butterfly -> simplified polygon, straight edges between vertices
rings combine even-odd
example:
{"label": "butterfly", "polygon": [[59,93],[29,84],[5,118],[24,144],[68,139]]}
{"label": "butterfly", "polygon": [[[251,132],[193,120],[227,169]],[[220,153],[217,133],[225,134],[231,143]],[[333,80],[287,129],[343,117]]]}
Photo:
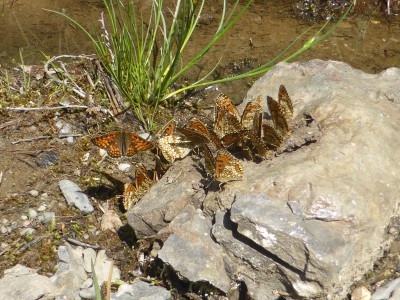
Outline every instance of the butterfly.
{"label": "butterfly", "polygon": [[185,126],[184,128],[178,128],[178,131],[182,133],[186,138],[197,144],[202,143],[208,143],[212,142],[216,147],[217,149],[221,149],[222,145],[216,134],[212,130],[208,129],[206,125],[203,122],[196,118],[192,118]]}
{"label": "butterfly", "polygon": [[125,210],[128,210],[135,204],[147,193],[152,185],[157,181],[156,178],[152,179],[150,178],[146,169],[142,164],[137,166],[135,173],[135,184],[129,183],[124,184],[123,203]]}
{"label": "butterfly", "polygon": [[243,163],[236,158],[224,149],[220,149],[217,153],[215,161],[215,179],[220,182],[226,182],[236,180],[241,180],[243,176],[244,168]]}
{"label": "butterfly", "polygon": [[203,145],[201,149],[204,159],[204,168],[207,174],[214,176],[215,180],[223,183],[228,181],[241,180],[243,176],[243,169],[244,171],[243,163],[233,156],[227,150],[223,149],[218,150],[215,160],[211,151],[207,145]]}
{"label": "butterfly", "polygon": [[173,163],[176,159],[181,159],[187,156],[193,148],[194,146],[193,142],[183,137],[176,134],[172,134],[170,135],[163,136],[157,141],[157,145],[163,156],[169,163]]}
{"label": "butterfly", "polygon": [[283,111],[278,102],[271,97],[267,95],[267,103],[273,123],[276,130],[278,134],[282,137],[283,137],[288,133],[289,129],[289,127]]}
{"label": "butterfly", "polygon": [[108,155],[113,158],[116,158],[124,156],[133,156],[138,152],[147,150],[153,147],[152,143],[142,138],[138,135],[136,133],[123,131],[118,131],[105,134],[91,139],[92,143],[101,148],[106,150]]}
{"label": "butterfly", "polygon": [[170,135],[174,132],[176,128],[176,124],[175,121],[171,120],[163,130],[161,135],[163,136]]}
{"label": "butterfly", "polygon": [[282,139],[280,136],[274,128],[274,127],[268,124],[262,124],[263,139],[265,143],[266,144],[275,147],[280,147],[278,146],[282,143]]}
{"label": "butterfly", "polygon": [[278,103],[284,116],[286,119],[287,120],[293,117],[293,105],[291,100],[286,89],[283,85],[280,85],[278,95]]}
{"label": "butterfly", "polygon": [[222,110],[226,109],[228,113],[232,115],[240,122],[240,118],[238,110],[229,97],[223,94],[219,94],[217,97],[215,105],[214,114],[214,120],[216,123],[218,113]]}
{"label": "butterfly", "polygon": [[[254,126],[255,124],[261,116],[262,111],[261,104],[261,96],[259,96],[255,101],[251,101],[247,103],[245,108],[243,111],[241,118],[241,124],[243,128],[248,129],[254,129],[256,132],[257,130]],[[262,123],[258,123],[256,124],[260,124]]]}
{"label": "butterfly", "polygon": [[241,132],[243,129],[242,125],[241,125],[239,120],[236,116],[232,114],[224,107],[222,109],[218,110],[215,123],[214,126],[214,131],[219,138],[221,139],[228,134],[233,134]]}

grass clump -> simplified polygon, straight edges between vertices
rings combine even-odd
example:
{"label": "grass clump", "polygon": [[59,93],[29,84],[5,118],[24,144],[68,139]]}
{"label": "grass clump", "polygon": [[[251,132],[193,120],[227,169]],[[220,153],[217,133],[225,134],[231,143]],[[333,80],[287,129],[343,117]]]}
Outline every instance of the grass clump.
{"label": "grass clump", "polygon": [[214,71],[216,66],[207,72],[207,75],[194,82],[189,83],[177,89],[176,85],[190,69],[196,66],[217,41],[232,27],[248,8],[254,0],[249,0],[240,8],[237,0],[228,8],[227,0],[222,0],[222,12],[218,26],[214,34],[200,51],[191,58],[184,57],[186,49],[190,43],[195,43],[192,38],[205,4],[205,0],[177,0],[173,11],[166,10],[163,0],[150,0],[150,16],[146,21],[138,14],[132,1],[108,0],[103,0],[107,11],[108,23],[101,16],[101,33],[93,27],[94,33],[90,33],[77,22],[64,14],[58,13],[67,18],[85,33],[91,40],[102,66],[111,78],[113,83],[126,102],[119,101],[119,105],[123,108],[127,104],[133,109],[137,117],[143,124],[146,130],[151,131],[155,129],[154,118],[159,107],[176,95],[192,89],[249,77],[264,73],[280,60],[288,60],[293,58],[315,45],[332,32],[343,19],[346,14],[331,28],[322,34],[329,22],[325,23],[323,27],[299,49],[292,54],[284,58],[288,51],[305,33],[300,36],[275,58],[257,68],[242,74],[216,80],[207,81],[208,76]]}

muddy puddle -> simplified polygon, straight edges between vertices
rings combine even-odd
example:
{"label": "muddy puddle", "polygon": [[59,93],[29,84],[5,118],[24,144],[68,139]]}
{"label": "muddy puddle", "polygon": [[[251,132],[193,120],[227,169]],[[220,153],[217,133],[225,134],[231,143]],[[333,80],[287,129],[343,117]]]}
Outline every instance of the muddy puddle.
{"label": "muddy puddle", "polygon": [[[87,234],[79,228],[97,227],[101,216],[99,211],[88,217],[82,217],[80,213],[59,203],[58,181],[62,179],[79,180],[78,184],[86,187],[92,185],[93,171],[97,166],[89,162],[83,166],[81,159],[91,146],[88,137],[83,137],[71,145],[55,139],[40,139],[29,142],[18,142],[33,136],[57,135],[57,122],[61,121],[73,124],[74,130],[87,133],[94,129],[100,121],[96,115],[77,110],[72,112],[20,112],[0,113],[0,173],[2,177],[0,188],[0,214],[10,221],[17,220],[30,208],[45,204],[57,214],[57,226],[51,231],[45,226],[37,226],[35,236],[41,237],[40,242],[30,250],[21,253],[15,244],[23,242],[17,233],[13,233],[0,240],[11,245],[10,251],[0,251],[0,277],[4,270],[18,262],[34,268],[40,267],[44,274],[53,272],[56,258],[52,247],[63,243],[62,237],[67,235],[81,240]],[[93,48],[84,34],[62,17],[44,10],[48,9],[64,12],[86,27],[97,26],[100,13],[105,10],[101,0],[57,0],[3,1],[0,19],[1,42],[0,47],[0,73],[5,66],[11,67],[21,63],[20,50],[26,65],[42,65],[45,60],[43,55],[52,56],[67,54],[93,54]],[[240,73],[263,64],[277,55],[310,26],[294,18],[292,8],[295,1],[273,1],[257,0],[228,34],[208,53],[198,70],[188,74],[188,80],[195,78],[203,70],[207,70],[220,60],[220,76],[227,76]],[[400,67],[400,16],[392,15],[390,19],[378,11],[371,14],[350,15],[333,34],[314,48],[296,58],[297,62],[313,59],[338,60],[369,73],[376,73],[390,67]],[[121,243],[121,237],[113,233],[102,233],[89,237],[88,243],[97,244],[109,250],[111,256],[122,270],[124,280],[132,280],[130,273],[138,261],[137,252],[132,252],[130,248],[136,242],[128,239]],[[188,53],[189,57],[198,51],[216,30],[221,9],[217,1],[209,1]],[[396,242],[384,259],[376,263],[376,273],[371,273],[361,284],[374,286],[400,274],[398,251],[400,243]],[[256,78],[219,86],[217,92],[225,92],[236,102],[240,102]],[[57,163],[48,169],[37,167],[37,159],[44,153],[57,153]],[[108,194],[102,191],[103,199],[96,190],[91,190],[91,195],[97,199],[110,200],[116,194],[113,190]],[[138,9],[145,14],[148,8],[144,2],[136,1]],[[28,193],[36,189],[41,195],[39,200]],[[316,32],[321,24],[317,24],[310,32]],[[42,92],[56,93],[55,91],[43,89]],[[46,252],[46,260],[38,254]],[[299,42],[299,47],[307,40],[303,39]],[[9,140],[19,143],[10,145]],[[116,166],[110,163],[110,170]],[[75,76],[82,76],[76,71]]]}

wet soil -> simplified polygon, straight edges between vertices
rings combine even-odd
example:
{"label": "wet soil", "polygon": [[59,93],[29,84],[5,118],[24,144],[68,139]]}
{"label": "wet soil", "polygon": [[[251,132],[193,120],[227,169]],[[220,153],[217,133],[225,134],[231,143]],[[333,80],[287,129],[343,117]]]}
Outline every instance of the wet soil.
{"label": "wet soil", "polygon": [[[101,211],[99,205],[108,206],[118,212],[123,222],[125,221],[118,188],[96,172],[100,170],[108,173],[122,182],[129,182],[131,174],[119,171],[116,166],[123,161],[108,158],[101,163],[97,150],[90,142],[90,137],[99,132],[107,132],[116,127],[127,127],[136,131],[137,125],[129,116],[121,115],[116,121],[99,111],[85,108],[46,110],[12,110],[6,109],[22,105],[28,107],[60,106],[61,102],[76,105],[100,105],[104,108],[111,108],[104,104],[106,94],[102,84],[93,85],[98,78],[94,65],[86,60],[66,60],[67,70],[91,98],[81,98],[75,93],[61,85],[49,82],[43,71],[43,56],[38,51],[51,55],[92,53],[92,47],[83,34],[64,19],[41,9],[63,10],[90,28],[104,9],[101,1],[38,1],[12,1],[5,3],[0,21],[0,30],[6,34],[0,47],[0,124],[0,227],[7,219],[10,223],[17,222],[18,228],[6,235],[0,233],[0,243],[6,243],[10,246],[0,250],[0,277],[7,268],[19,263],[38,269],[44,274],[53,274],[57,260],[55,248],[71,238],[102,247],[122,271],[122,279],[128,281],[134,278],[133,271],[141,266],[144,275],[155,277],[160,276],[161,270],[157,263],[139,261],[140,252],[151,253],[152,241],[136,241],[131,231],[126,226],[118,233],[100,230]],[[221,58],[218,76],[227,76],[245,71],[266,62],[278,54],[294,39],[311,26],[293,18],[292,7],[295,1],[260,1],[255,2],[238,23],[209,54],[198,69],[187,76],[188,81],[195,78],[201,70],[209,68]],[[311,50],[300,56],[295,60],[324,59],[341,60],[368,73],[377,73],[387,68],[400,66],[400,17],[393,15],[389,18],[377,10],[366,14],[350,15],[331,36]],[[356,285],[365,285],[372,290],[400,273],[398,250],[400,242],[396,241],[381,260],[376,263],[375,269]],[[77,183],[90,197],[96,209],[92,215],[84,216],[78,211],[67,206],[58,187],[58,181],[68,179]],[[189,56],[197,51],[216,29],[221,8],[218,4],[209,4],[188,52]],[[221,85],[201,94],[204,101],[200,106],[204,107],[213,102],[215,95],[222,91],[239,104],[255,79],[246,79],[239,83]],[[56,214],[55,223],[45,224],[35,221],[27,225],[21,218],[31,208],[36,210],[42,205]],[[132,163],[144,162],[150,168],[155,157],[150,152],[126,160]],[[186,292],[175,277],[172,283],[171,278],[157,280],[158,284]],[[18,51],[21,47],[25,65],[38,65],[32,69],[25,68],[25,78],[20,66],[21,62]],[[21,237],[20,232],[24,225],[37,229],[33,234]],[[68,128],[66,135],[76,135],[71,143],[65,138],[60,138],[60,128]],[[182,108],[176,113],[189,114],[192,110]],[[207,114],[209,111],[192,111],[196,114]],[[39,196],[32,195],[31,190],[39,191]],[[146,7],[139,4],[138,8],[145,12]],[[307,40],[302,39],[299,47]],[[318,26],[310,31],[315,32]]]}

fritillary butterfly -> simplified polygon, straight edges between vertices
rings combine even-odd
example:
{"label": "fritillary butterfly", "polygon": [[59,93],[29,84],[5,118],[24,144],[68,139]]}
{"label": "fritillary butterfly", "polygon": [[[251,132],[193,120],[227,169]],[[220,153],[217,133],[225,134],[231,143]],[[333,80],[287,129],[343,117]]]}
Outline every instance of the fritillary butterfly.
{"label": "fritillary butterfly", "polygon": [[251,101],[247,103],[245,108],[243,111],[241,118],[241,124],[243,128],[248,129],[253,129],[254,127],[254,119],[257,117],[261,116],[262,109],[261,106],[261,96],[259,96],[255,101]]}
{"label": "fritillary butterfly", "polygon": [[274,126],[276,130],[281,137],[283,137],[288,133],[289,129],[289,127],[287,121],[283,112],[278,102],[269,96],[267,96],[267,102],[268,106]]}
{"label": "fritillary butterfly", "polygon": [[108,155],[113,158],[116,158],[124,156],[133,156],[138,152],[147,150],[153,147],[152,143],[142,138],[134,132],[117,131],[96,137],[91,140],[95,145],[101,148],[106,150]]}
{"label": "fritillary butterfly", "polygon": [[280,107],[282,112],[286,119],[289,119],[293,117],[293,105],[291,100],[286,89],[283,85],[280,85],[278,95],[278,103]]}
{"label": "fritillary butterfly", "polygon": [[140,200],[149,190],[155,181],[149,178],[146,168],[142,165],[138,165],[135,172],[135,186],[131,183],[127,183],[124,185],[123,204],[125,210],[128,210]]}
{"label": "fritillary butterfly", "polygon": [[158,140],[157,145],[161,152],[163,156],[169,163],[173,163],[176,159],[181,159],[187,156],[193,148],[194,146],[193,142],[180,136],[175,134],[170,134],[172,135],[167,135],[162,137]]}
{"label": "fritillary butterfly", "polygon": [[237,180],[241,180],[243,176],[244,168],[243,163],[236,158],[227,151],[222,149],[217,152],[217,155],[215,161],[215,179],[220,182],[225,182]]}
{"label": "fritillary butterfly", "polygon": [[217,97],[215,105],[214,114],[214,121],[216,122],[219,111],[226,109],[228,113],[232,115],[240,122],[240,118],[238,110],[229,97],[223,94],[219,94]]}

